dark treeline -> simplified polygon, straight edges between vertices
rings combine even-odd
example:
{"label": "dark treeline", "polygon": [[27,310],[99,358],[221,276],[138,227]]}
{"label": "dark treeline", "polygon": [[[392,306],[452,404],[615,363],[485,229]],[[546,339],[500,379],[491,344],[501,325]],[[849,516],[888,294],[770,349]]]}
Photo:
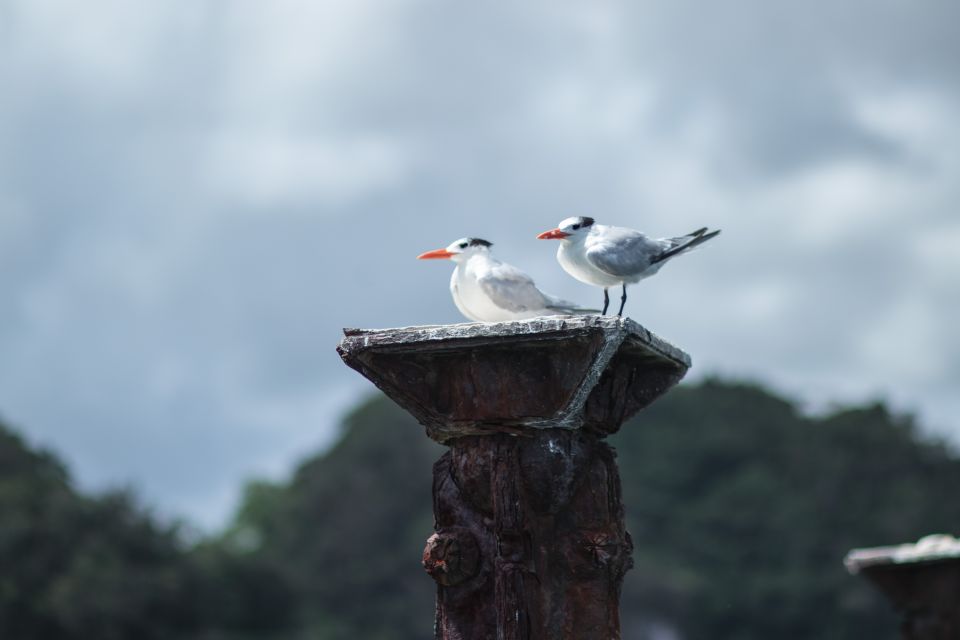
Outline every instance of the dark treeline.
{"label": "dark treeline", "polygon": [[[176,527],[161,524],[125,493],[86,497],[75,490],[61,463],[49,454],[32,450],[8,429],[0,426],[0,637],[21,640],[151,640],[420,640],[432,637],[433,587],[418,561],[431,527],[431,465],[441,452],[406,414],[379,395],[361,405],[344,421],[342,438],[334,448],[301,464],[287,484],[252,483],[232,526],[220,536],[189,547]],[[634,569],[627,576],[623,597],[624,638],[646,639],[654,629],[672,629],[685,640],[894,639],[897,635],[896,617],[865,581],[846,575],[841,561],[848,548],[905,542],[933,532],[960,532],[960,459],[941,444],[922,439],[910,419],[893,415],[881,404],[839,410],[826,417],[805,417],[793,404],[756,386],[713,381],[676,389],[625,426],[613,442],[618,451],[629,524],[636,545]]]}

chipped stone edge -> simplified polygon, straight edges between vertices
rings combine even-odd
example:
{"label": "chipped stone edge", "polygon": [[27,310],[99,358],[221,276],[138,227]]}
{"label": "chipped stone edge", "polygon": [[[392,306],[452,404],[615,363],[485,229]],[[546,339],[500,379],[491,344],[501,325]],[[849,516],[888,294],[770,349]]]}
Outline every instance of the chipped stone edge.
{"label": "chipped stone edge", "polygon": [[357,348],[402,346],[407,344],[438,342],[453,340],[486,339],[530,335],[540,333],[554,333],[582,329],[601,328],[608,332],[618,332],[638,340],[644,348],[687,369],[691,366],[690,356],[631,319],[613,316],[583,315],[561,315],[557,316],[542,316],[530,319],[497,323],[464,323],[445,325],[424,325],[379,329],[344,328],[344,338],[339,345],[339,351],[349,353]]}

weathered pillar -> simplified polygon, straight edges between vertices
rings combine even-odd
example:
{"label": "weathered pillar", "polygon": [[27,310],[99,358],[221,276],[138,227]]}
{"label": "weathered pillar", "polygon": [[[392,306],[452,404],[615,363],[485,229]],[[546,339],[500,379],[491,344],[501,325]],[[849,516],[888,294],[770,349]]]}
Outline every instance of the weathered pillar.
{"label": "weathered pillar", "polygon": [[450,448],[434,466],[433,492],[436,533],[428,539],[422,563],[438,584],[435,638],[445,640],[609,640],[619,638],[619,597],[623,576],[631,565],[632,542],[625,526],[615,453],[603,439],[619,429],[623,421],[678,383],[691,363],[688,356],[630,320],[611,317],[560,316],[508,323],[431,326],[367,331],[347,329],[338,350],[345,362],[368,378],[424,425],[428,436]]}
{"label": "weathered pillar", "polygon": [[949,535],[934,535],[923,538],[915,544],[852,550],[844,561],[850,573],[862,573],[887,596],[902,616],[901,633],[903,640],[960,640],[960,540]]}

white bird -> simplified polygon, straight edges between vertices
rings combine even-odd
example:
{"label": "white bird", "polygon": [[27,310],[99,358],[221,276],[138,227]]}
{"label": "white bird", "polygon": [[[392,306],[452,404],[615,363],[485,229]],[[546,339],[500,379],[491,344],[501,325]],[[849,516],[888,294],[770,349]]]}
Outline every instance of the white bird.
{"label": "white bird", "polygon": [[419,255],[417,259],[452,259],[456,264],[450,283],[450,289],[454,302],[462,314],[471,320],[485,322],[497,322],[551,315],[591,313],[597,310],[582,309],[574,303],[559,299],[539,290],[530,276],[513,266],[502,262],[491,255],[490,248],[493,244],[483,239],[466,237],[451,243],[447,248],[430,251]]}
{"label": "white bird", "polygon": [[671,238],[653,239],[636,230],[597,224],[591,217],[571,217],[562,221],[557,228],[538,234],[537,239],[561,239],[557,254],[557,259],[566,272],[578,280],[604,289],[604,304],[602,314],[606,313],[609,303],[608,287],[622,285],[621,307],[617,315],[622,315],[627,296],[626,291],[627,284],[631,284],[656,274],[665,263],[674,257],[688,251],[719,234],[720,230],[710,231],[705,227],[686,235]]}

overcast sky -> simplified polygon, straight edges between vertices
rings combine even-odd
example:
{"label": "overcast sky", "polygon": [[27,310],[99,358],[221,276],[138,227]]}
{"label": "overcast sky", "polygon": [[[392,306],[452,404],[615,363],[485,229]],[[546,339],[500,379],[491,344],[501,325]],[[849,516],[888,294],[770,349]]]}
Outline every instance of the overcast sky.
{"label": "overcast sky", "polygon": [[204,0],[0,0],[0,414],[32,441],[57,450],[87,489],[128,485],[162,511],[212,528],[227,519],[246,477],[282,477],[296,461],[332,441],[339,415],[371,386],[341,363],[333,350],[343,326],[386,326],[460,321],[447,290],[451,264],[416,262],[413,256],[466,235],[488,238],[499,256],[529,271],[547,291],[593,306],[602,294],[567,277],[554,260],[556,245],[533,238],[569,215],[584,215],[658,235],[677,235],[705,225],[723,228],[723,236],[632,289],[627,314],[694,356],[693,379],[714,373],[762,380],[814,407],[883,397],[960,443],[960,37],[960,5],[954,0],[894,0],[559,2]]}

